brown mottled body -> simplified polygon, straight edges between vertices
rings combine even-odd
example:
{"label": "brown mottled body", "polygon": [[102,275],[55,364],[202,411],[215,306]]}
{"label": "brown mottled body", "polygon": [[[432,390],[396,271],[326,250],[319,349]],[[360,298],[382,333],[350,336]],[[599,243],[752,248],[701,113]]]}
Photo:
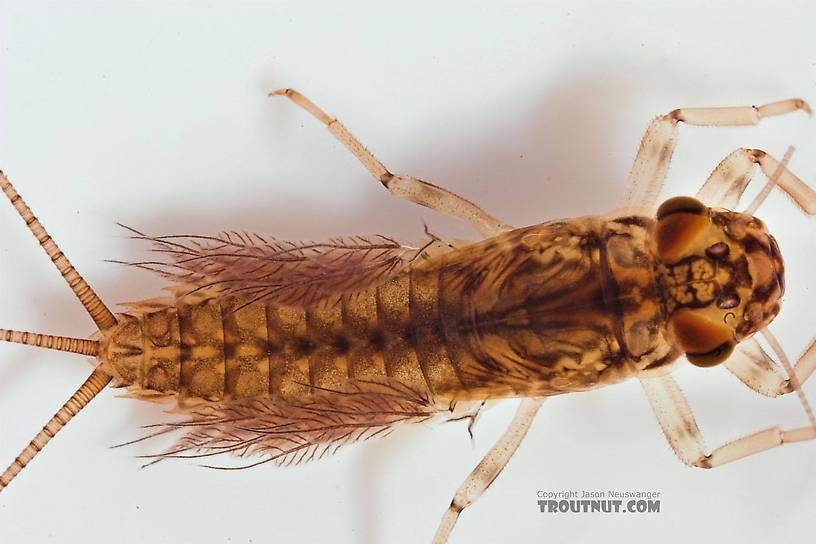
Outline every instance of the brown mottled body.
{"label": "brown mottled body", "polygon": [[[667,170],[679,121],[701,125],[756,124],[761,118],[811,108],[802,100],[792,99],[757,107],[682,109],[654,120],[645,134],[632,170],[624,202],[642,211],[550,222],[515,230],[461,197],[419,178],[391,173],[343,126],[295,90],[285,88],[270,94],[287,96],[326,126],[391,193],[469,222],[488,240],[456,249],[429,233],[430,241],[416,248],[384,236],[334,238],[322,243],[285,241],[246,232],[227,232],[212,236],[188,235],[148,236],[131,229],[136,238],[153,241],[162,259],[132,264],[155,271],[172,280],[174,297],[141,301],[115,317],[68,261],[1,171],[0,187],[99,328],[90,341],[0,328],[0,339],[95,357],[94,371],[0,476],[1,492],[62,427],[111,382],[143,400],[176,400],[187,420],[159,425],[144,440],[168,433],[184,433],[171,448],[149,457],[204,459],[229,454],[260,459],[242,467],[297,464],[332,454],[344,445],[388,434],[399,425],[439,419],[476,419],[481,403],[495,397],[522,397],[513,422],[457,490],[443,516],[433,542],[444,544],[458,517],[496,479],[528,432],[544,397],[602,386],[637,376],[670,446],[685,464],[709,469],[790,442],[816,439],[816,419],[799,386],[816,371],[816,340],[792,366],[767,326],[779,312],[784,286],[784,267],[777,243],[753,213],[776,186],[810,215],[816,214],[816,193],[786,168],[791,148],[780,163],[761,150],[737,149],[718,165],[694,197],[670,197],[651,214]],[[811,424],[791,430],[773,426],[708,451],[690,408],[668,370],[682,357],[697,367],[724,366],[750,388],[769,397],[797,391]],[[770,181],[743,213],[730,211],[738,205],[756,163]],[[760,331],[787,372],[783,373],[751,335]]]}
{"label": "brown mottled body", "polygon": [[176,395],[182,410],[207,403],[262,397],[292,401],[305,399],[318,388],[345,390],[348,381],[393,378],[415,390],[451,400],[515,396],[546,396],[618,382],[642,369],[666,363],[679,355],[664,339],[664,311],[658,286],[652,237],[653,219],[628,216],[620,218],[586,217],[523,228],[419,262],[384,283],[360,292],[334,296],[302,309],[236,295],[153,300],[135,305],[104,338],[100,355],[103,364],[136,398],[161,399]]}

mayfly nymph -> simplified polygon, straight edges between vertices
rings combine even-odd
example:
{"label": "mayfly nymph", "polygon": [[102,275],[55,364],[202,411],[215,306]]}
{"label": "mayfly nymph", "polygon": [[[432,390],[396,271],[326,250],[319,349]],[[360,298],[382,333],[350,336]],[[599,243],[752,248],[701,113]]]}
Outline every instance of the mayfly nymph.
{"label": "mayfly nymph", "polygon": [[[783,262],[776,240],[753,214],[774,186],[785,192],[808,216],[816,213],[816,193],[786,168],[788,155],[780,162],[761,150],[738,149],[721,161],[694,197],[672,197],[654,209],[674,150],[678,124],[729,126],[755,124],[762,118],[810,108],[803,100],[792,99],[757,107],[678,109],[653,121],[643,138],[620,210],[606,215],[551,221],[518,229],[505,224],[462,197],[414,177],[392,174],[339,123],[295,90],[285,89],[270,94],[286,96],[324,124],[391,193],[471,223],[486,239],[475,243],[446,242],[431,234],[422,244],[404,244],[385,236],[335,238],[323,243],[282,241],[252,233],[229,232],[213,236],[152,236],[130,229],[134,237],[152,242],[164,260],[132,264],[161,273],[174,283],[171,296],[132,303],[121,314],[111,312],[69,262],[1,171],[0,187],[98,326],[89,340],[0,329],[0,339],[94,357],[94,372],[0,476],[2,491],[59,430],[108,384],[127,389],[128,397],[174,404],[188,419],[182,424],[159,425],[151,435],[181,433],[175,444],[152,459],[189,458],[209,459],[225,453],[253,459],[245,466],[298,464],[330,454],[345,444],[386,434],[400,424],[475,416],[484,400],[524,398],[509,428],[455,493],[433,540],[445,543],[460,513],[493,482],[519,446],[545,397],[639,379],[670,445],[685,464],[709,469],[788,442],[816,439],[816,422],[799,387],[816,369],[816,341],[793,366],[767,327],[779,311],[785,287]],[[722,364],[753,390],[771,397],[798,391],[812,424],[787,431],[774,426],[707,451],[689,406],[669,372],[686,360],[701,368]],[[757,164],[770,181],[744,212],[734,212]],[[762,333],[779,361],[773,360],[753,336]]]}

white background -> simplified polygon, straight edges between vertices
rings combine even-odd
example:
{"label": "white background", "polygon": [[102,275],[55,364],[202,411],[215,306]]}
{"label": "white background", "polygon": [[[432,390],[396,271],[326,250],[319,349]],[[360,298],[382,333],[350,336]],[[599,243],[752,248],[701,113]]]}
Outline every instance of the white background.
{"label": "white background", "polygon": [[[382,233],[416,241],[425,220],[434,231],[455,238],[476,236],[468,227],[388,195],[323,127],[286,100],[266,98],[266,92],[285,86],[296,87],[343,122],[394,171],[417,175],[464,195],[505,221],[521,226],[559,217],[604,213],[616,205],[642,134],[651,118],[680,106],[751,105],[797,96],[816,102],[815,7],[807,2],[681,2],[517,3],[501,9],[437,2],[385,8],[383,2],[320,4],[208,2],[204,8],[148,2],[115,7],[100,3],[32,7],[30,2],[0,2],[0,165],[86,279],[108,304],[156,296],[163,282],[148,274],[103,261],[144,259],[147,247],[127,240],[117,221],[157,234],[214,233],[225,228],[250,229],[284,238],[323,238],[337,234]],[[454,490],[510,420],[514,400],[484,414],[473,447],[462,424],[407,429],[386,440],[349,448],[333,458],[300,468],[218,472],[170,461],[141,472],[135,455],[153,452],[164,442],[110,451],[107,446],[140,436],[139,426],[167,419],[162,407],[119,398],[107,389],[0,496],[0,534],[3,542],[207,543],[212,542],[428,542]],[[816,443],[792,445],[711,471],[686,468],[672,455],[637,384],[629,383],[598,391],[549,399],[515,459],[482,499],[460,517],[452,542],[738,541],[745,543],[807,539],[812,533],[816,485]],[[84,337],[92,332],[92,324],[9,205],[0,204],[0,326]],[[90,371],[83,358],[7,344],[0,346],[0,464],[5,467]],[[746,129],[683,128],[665,194],[693,193],[720,159],[738,146],[759,147],[780,157],[789,143],[798,147],[790,168],[816,186],[816,123],[800,112]],[[796,399],[767,400],[746,389],[723,369],[684,368],[678,374],[710,446],[774,423],[797,427],[806,421]],[[792,357],[804,350],[816,328],[813,317],[814,225],[778,194],[760,210],[787,256],[788,292],[774,329]],[[535,503],[537,490],[660,490],[661,514],[540,514]]]}

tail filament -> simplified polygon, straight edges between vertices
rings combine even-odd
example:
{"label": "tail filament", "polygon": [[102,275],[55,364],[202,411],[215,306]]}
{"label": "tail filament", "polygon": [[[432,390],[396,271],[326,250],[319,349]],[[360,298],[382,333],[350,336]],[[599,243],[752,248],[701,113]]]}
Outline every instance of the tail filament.
{"label": "tail filament", "polygon": [[106,330],[115,325],[117,321],[113,314],[105,305],[98,296],[71,264],[22,198],[16,191],[6,176],[0,170],[0,187],[3,191],[46,253],[55,265],[72,290],[96,324],[100,331]]}
{"label": "tail filament", "polygon": [[[115,317],[89,285],[76,270],[32,212],[4,174],[0,170],[0,187],[37,240],[95,323],[101,332],[108,330],[118,324]],[[0,476],[0,492],[4,489],[53,437],[113,379],[111,375],[97,367],[89,377],[67,402],[63,405],[4,472]],[[99,353],[100,345],[99,341],[40,334],[23,331],[0,329],[0,341],[7,341],[96,357]]]}
{"label": "tail filament", "polygon": [[112,379],[110,375],[99,369],[95,369],[91,375],[46,424],[41,431],[37,434],[12,463],[0,476],[0,492],[4,489],[23,469],[67,423],[99,393]]}
{"label": "tail filament", "polygon": [[0,340],[10,342],[45,348],[54,350],[75,353],[95,357],[98,355],[100,345],[98,341],[68,337],[48,335],[23,331],[0,329]]}

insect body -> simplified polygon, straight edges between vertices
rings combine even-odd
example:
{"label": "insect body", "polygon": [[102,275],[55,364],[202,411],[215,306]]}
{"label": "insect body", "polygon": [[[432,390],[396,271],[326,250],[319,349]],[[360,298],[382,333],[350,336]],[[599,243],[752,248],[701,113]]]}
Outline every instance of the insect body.
{"label": "insect body", "polygon": [[[782,265],[775,242],[752,216],[700,208],[692,210],[669,210],[657,221],[643,216],[587,217],[519,229],[412,264],[394,277],[365,290],[330,296],[306,307],[286,306],[260,296],[226,294],[191,302],[185,297],[152,301],[123,314],[102,343],[99,357],[104,368],[135,396],[152,399],[162,396],[177,397],[182,407],[260,397],[297,401],[324,389],[344,390],[349,380],[394,379],[430,397],[453,401],[515,396],[547,396],[616,383],[641,371],[671,364],[683,350],[695,361],[732,351],[734,343],[754,333],[777,314],[782,290]],[[224,246],[198,249],[202,261],[229,251]],[[710,329],[712,338],[700,336],[699,329]],[[193,251],[176,249],[180,259]],[[702,232],[677,233],[681,229],[696,229]]]}
{"label": "insect body", "polygon": [[[395,380],[429,397],[455,401],[507,396],[543,396],[590,388],[624,379],[643,367],[664,364],[678,355],[666,339],[664,307],[658,296],[657,266],[647,218],[629,217],[608,220],[595,217],[549,223],[508,232],[485,241],[417,261],[393,277],[364,290],[330,296],[304,308],[282,305],[261,295],[227,294],[191,302],[185,297],[151,302],[118,317],[118,324],[101,343],[100,360],[119,385],[131,388],[133,395],[151,399],[161,395],[177,396],[183,407],[258,397],[296,401],[311,397],[317,391],[346,389],[349,380]],[[226,250],[198,249],[202,258]]]}
{"label": "insect body", "polygon": [[[135,231],[136,237],[151,240],[169,259],[158,263],[135,263],[174,280],[173,296],[131,304],[126,312],[114,315],[102,303],[59,250],[2,173],[0,179],[4,191],[100,328],[90,341],[0,329],[1,339],[95,356],[97,364],[91,376],[0,477],[2,490],[60,428],[110,382],[143,400],[174,400],[189,421],[159,429],[158,434],[183,431],[177,443],[154,459],[181,457],[208,458],[227,453],[260,458],[250,465],[298,463],[331,453],[346,443],[387,433],[398,424],[456,415],[490,398],[525,397],[510,428],[455,494],[434,540],[445,542],[460,512],[491,484],[521,442],[543,398],[639,378],[673,449],[686,464],[709,468],[790,441],[815,438],[815,425],[784,432],[775,427],[707,452],[686,403],[668,372],[684,358],[701,368],[723,363],[752,389],[774,396],[794,390],[816,368],[816,344],[812,344],[787,378],[751,336],[761,330],[784,362],[784,354],[766,328],[779,311],[785,273],[776,241],[754,215],[708,207],[696,199],[681,196],[665,201],[653,215],[642,210],[653,205],[671,155],[677,121],[701,124],[743,124],[808,106],[795,99],[757,108],[679,110],[656,120],[647,132],[630,179],[629,202],[642,208],[512,229],[460,197],[419,179],[391,174],[340,125],[297,92],[279,90],[325,123],[391,192],[469,221],[488,238],[474,244],[449,244],[433,238],[418,248],[383,237],[336,239],[322,244],[282,242],[251,234],[151,237]],[[735,206],[755,163],[808,214],[816,213],[816,194],[773,158],[761,151],[737,150],[721,163],[697,195],[715,204]]]}

